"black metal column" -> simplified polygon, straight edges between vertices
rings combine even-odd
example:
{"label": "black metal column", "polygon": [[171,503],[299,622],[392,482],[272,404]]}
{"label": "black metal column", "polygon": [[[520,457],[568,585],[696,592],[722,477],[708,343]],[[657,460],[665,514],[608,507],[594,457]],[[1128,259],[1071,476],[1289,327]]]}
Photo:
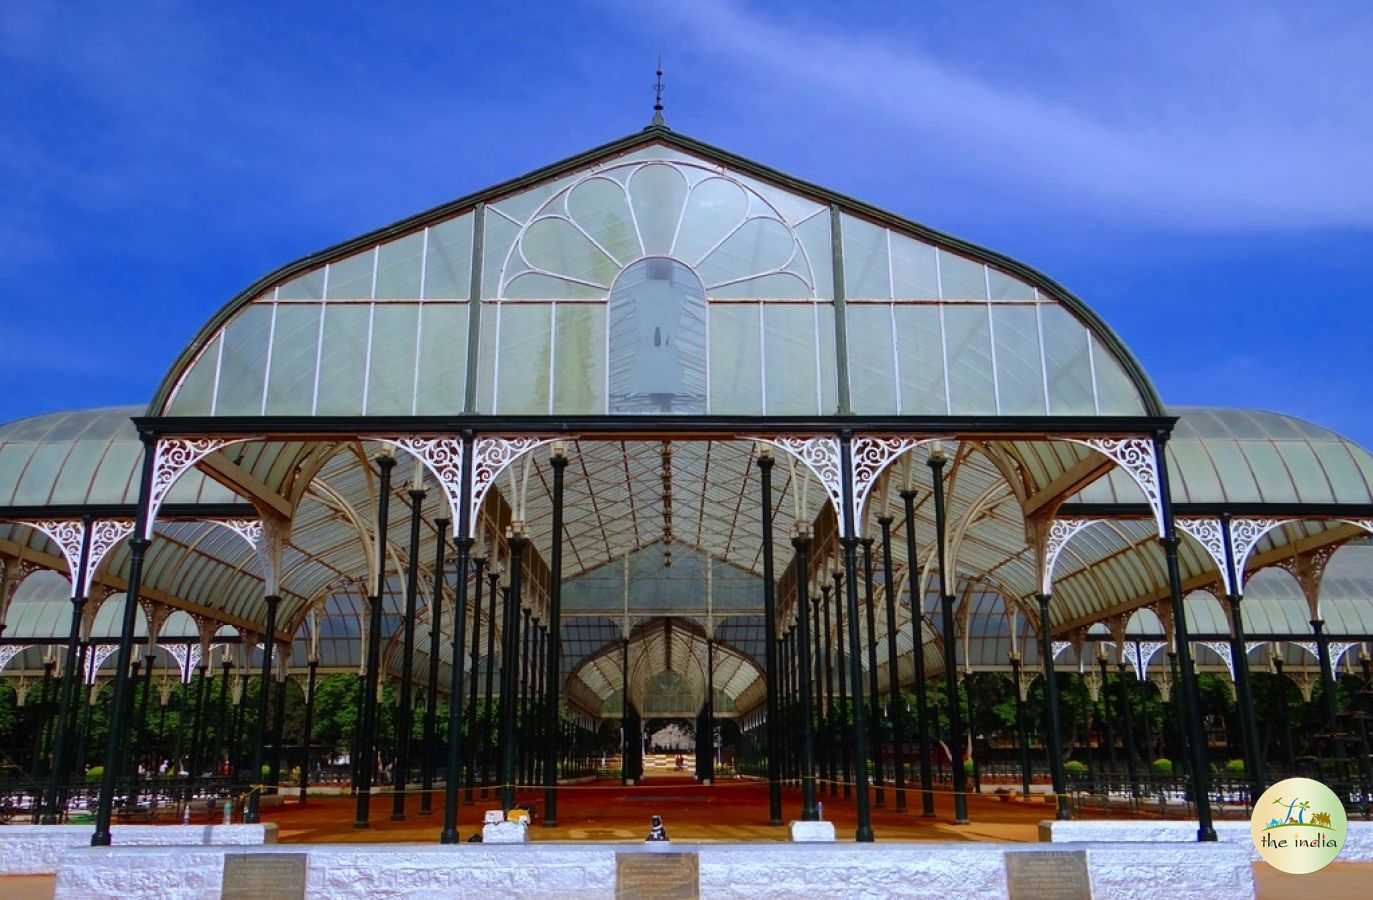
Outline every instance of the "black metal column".
{"label": "black metal column", "polygon": [[[874,543],[873,538],[862,539],[865,601],[867,607],[869,683],[870,723],[875,794],[874,804],[877,809],[885,806],[882,742],[882,718],[880,709],[877,664],[876,604],[874,594],[872,550]],[[860,778],[864,774],[860,768]]]}
{"label": "black metal column", "polygon": [[1230,576],[1227,580],[1233,588],[1227,598],[1230,606],[1231,624],[1230,643],[1245,760],[1246,773],[1250,791],[1251,803],[1256,802],[1265,789],[1262,758],[1258,738],[1258,725],[1255,712],[1241,608],[1242,592],[1240,585],[1241,575],[1235,562],[1230,514],[1222,514],[1220,518],[1226,563]]}
{"label": "black metal column", "polygon": [[510,553],[509,588],[505,605],[504,628],[502,636],[502,678],[500,704],[501,716],[499,785],[503,810],[508,813],[515,805],[516,753],[516,738],[515,731],[518,700],[519,646],[519,621],[522,598],[523,566],[523,552],[527,541],[522,531],[513,529],[507,534]]}
{"label": "black metal column", "polygon": [[57,824],[63,783],[68,770],[67,759],[68,751],[67,742],[72,722],[76,680],[80,672],[79,647],[82,616],[86,600],[81,587],[85,582],[86,569],[89,565],[92,519],[88,516],[83,518],[83,535],[78,566],[73,582],[72,609],[66,659],[63,670],[60,688],[58,726],[53,746],[52,762],[44,811],[40,819],[40,824]]}
{"label": "black metal column", "polygon": [[410,751],[413,717],[413,676],[414,628],[417,611],[418,581],[418,560],[421,520],[421,508],[425,495],[418,474],[407,493],[411,503],[411,522],[406,574],[405,610],[402,626],[403,635],[402,666],[397,707],[396,736],[396,759],[392,778],[393,796],[391,821],[405,821],[405,792],[410,779]]}
{"label": "black metal column", "polygon": [[950,732],[950,749],[954,796],[954,824],[968,824],[966,774],[961,757],[964,742],[961,709],[957,688],[956,655],[956,640],[953,609],[955,598],[949,591],[949,583],[945,557],[946,549],[946,529],[942,470],[947,460],[938,449],[930,453],[927,463],[932,473],[939,594],[941,599],[942,637]]}
{"label": "black metal column", "polygon": [[1118,692],[1120,700],[1120,707],[1124,728],[1123,737],[1127,774],[1129,781],[1128,796],[1133,797],[1137,794],[1137,775],[1133,727],[1133,705],[1130,694],[1133,689],[1134,678],[1128,677],[1126,663],[1118,663]]}
{"label": "black metal column", "polygon": [[783,690],[779,665],[774,569],[772,485],[771,480],[774,461],[770,453],[759,453],[756,463],[760,471],[762,546],[762,579],[765,634],[767,761],[767,776],[769,788],[769,825],[782,825],[781,767],[781,741],[782,719],[780,696]]}
{"label": "black metal column", "polygon": [[910,597],[912,635],[918,739],[918,747],[922,802],[922,817],[934,818],[933,777],[930,760],[929,721],[927,698],[927,678],[924,655],[923,610],[923,597],[919,596],[920,578],[915,532],[914,510],[915,490],[900,491],[905,519],[905,535],[908,581]]}
{"label": "black metal column", "polygon": [[808,554],[811,538],[807,527],[798,521],[792,543],[795,550],[794,565],[796,581],[798,683],[800,702],[801,749],[802,821],[818,821],[816,790],[814,739],[814,717],[812,687],[809,594]]}
{"label": "black metal column", "polygon": [[561,721],[559,707],[561,683],[561,589],[562,585],[564,488],[565,470],[568,463],[565,451],[561,446],[555,446],[549,460],[553,475],[550,562],[549,608],[545,678],[546,728],[543,771],[544,795],[544,828],[558,827],[558,762],[561,737]]}
{"label": "black metal column", "polygon": [[[445,556],[449,518],[437,517],[434,521],[436,532],[435,557],[430,605],[430,634],[425,711],[423,723],[421,793],[420,814],[432,814],[434,773],[437,763],[437,718],[439,663],[441,648],[442,605],[444,600]],[[460,697],[450,697],[450,716],[460,716]],[[460,665],[460,655],[454,657],[454,665]],[[455,610],[455,623],[463,611]],[[464,571],[458,577],[466,577]]]}
{"label": "black metal column", "polygon": [[369,828],[370,804],[375,762],[375,736],[377,728],[377,695],[379,680],[382,609],[386,586],[387,553],[389,521],[390,479],[396,460],[389,452],[382,452],[376,459],[379,471],[378,506],[376,536],[378,553],[375,592],[369,599],[369,628],[368,651],[362,698],[362,726],[358,744],[358,790],[354,828]]}
{"label": "black metal column", "polygon": [[107,733],[103,772],[97,804],[95,827],[91,840],[92,846],[109,846],[111,842],[111,823],[114,793],[119,764],[120,740],[127,727],[123,720],[126,700],[130,687],[127,675],[131,659],[135,625],[140,596],[143,564],[150,541],[145,535],[151,534],[149,519],[156,440],[151,433],[145,432],[141,434],[143,449],[138,506],[133,536],[130,541],[130,555],[119,647],[116,658],[113,706],[114,716]]}
{"label": "black metal column", "polygon": [[869,758],[867,726],[861,678],[861,648],[857,625],[859,616],[857,573],[858,569],[857,557],[858,531],[851,435],[846,432],[840,438],[841,496],[842,502],[841,531],[846,573],[845,584],[847,615],[850,624],[849,635],[850,684],[853,703],[853,749],[859,776],[856,792],[857,823],[854,840],[861,843],[874,841],[869,802],[867,770]]}
{"label": "black metal column", "polygon": [[821,773],[831,797],[837,794],[836,764],[834,756],[835,728],[834,693],[830,614],[832,587],[828,584],[822,584],[820,602],[816,610],[817,622],[816,634],[817,648],[817,660],[824,678],[824,702],[820,714]]}
{"label": "black metal column", "polygon": [[1164,549],[1174,621],[1188,744],[1192,765],[1192,789],[1198,815],[1198,842],[1214,842],[1217,836],[1213,825],[1209,794],[1209,768],[1207,763],[1204,733],[1200,712],[1199,696],[1191,655],[1178,554],[1178,540],[1174,527],[1167,462],[1164,448],[1168,433],[1161,431],[1155,436],[1154,451],[1163,532],[1159,539]]}
{"label": "black metal column", "polygon": [[[834,728],[833,715],[831,723],[831,733],[839,745],[841,770],[840,779],[843,798],[848,801],[851,797],[853,775],[852,742],[848,688],[847,655],[845,647],[844,581],[850,577],[856,578],[856,569],[846,569],[843,575],[835,573],[835,590],[834,633],[836,662],[834,666],[839,689],[838,728]],[[850,628],[857,623],[850,620]],[[855,704],[858,693],[855,689]]]}
{"label": "black metal column", "polygon": [[[888,714],[892,724],[894,776],[895,809],[901,811],[907,808],[904,754],[904,727],[905,701],[901,687],[898,659],[895,584],[892,558],[891,531],[893,516],[883,515],[878,518],[882,536],[882,555],[888,661]],[[918,646],[914,652],[920,653]]]}
{"label": "black metal column", "polygon": [[[484,573],[487,560],[486,556],[477,556],[472,559],[474,592],[472,608],[472,635],[470,649],[470,656],[472,663],[472,676],[470,680],[468,703],[466,712],[467,738],[470,746],[466,755],[466,776],[464,804],[471,805],[474,801],[473,791],[479,752],[484,744],[479,743],[477,694],[478,690],[477,665],[480,659],[482,608],[482,594],[485,583]],[[464,611],[455,607],[455,615],[461,616]],[[450,715],[453,715],[453,702],[450,698]],[[490,661],[488,656],[487,662],[489,671]]]}
{"label": "black metal column", "polygon": [[[462,740],[459,707],[462,694],[463,665],[462,661],[469,558],[474,541],[471,536],[474,530],[470,517],[474,444],[474,436],[468,432],[463,434],[459,498],[459,509],[454,511],[457,557],[454,596],[449,695],[449,711],[445,781],[444,821],[440,837],[441,844],[456,844],[460,840],[457,829],[459,780],[462,772]],[[475,678],[476,654],[472,653],[473,682]],[[442,601],[436,582],[435,603]],[[480,566],[475,574],[480,583]]]}
{"label": "black metal column", "polygon": [[267,723],[271,673],[275,640],[276,613],[280,600],[279,596],[269,595],[264,598],[267,610],[263,640],[264,644],[260,676],[258,706],[250,782],[253,787],[249,792],[244,820],[245,824],[256,824],[260,822],[259,807]]}

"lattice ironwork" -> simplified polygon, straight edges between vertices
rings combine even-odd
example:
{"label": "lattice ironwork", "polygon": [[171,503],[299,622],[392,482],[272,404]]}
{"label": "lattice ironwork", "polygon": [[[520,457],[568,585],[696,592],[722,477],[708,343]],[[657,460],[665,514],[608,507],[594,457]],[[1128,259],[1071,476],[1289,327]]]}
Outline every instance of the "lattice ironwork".
{"label": "lattice ironwork", "polygon": [[1130,662],[1134,669],[1137,679],[1141,681],[1147,680],[1148,668],[1154,656],[1167,647],[1167,643],[1153,641],[1145,642],[1141,641],[1134,644],[1130,649]]}
{"label": "lattice ironwork", "polygon": [[1244,517],[1233,519],[1231,523],[1231,534],[1239,587],[1234,592],[1242,592],[1245,581],[1245,568],[1249,558],[1262,538],[1291,519]]}
{"label": "lattice ironwork", "polygon": [[[462,440],[449,437],[421,437],[405,436],[381,439],[419,459],[434,477],[446,499],[455,522],[461,507],[463,455],[464,450]],[[474,462],[481,457],[474,446]],[[474,519],[478,506],[472,509]]]}
{"label": "lattice ironwork", "polygon": [[816,478],[826,493],[836,513],[842,520],[843,502],[841,447],[838,438],[830,435],[811,435],[807,436],[787,436],[749,437],[744,439],[765,443],[786,452],[804,464]]}
{"label": "lattice ironwork", "polygon": [[[178,663],[178,675],[180,683],[185,684],[190,681],[189,673],[191,669],[189,661],[191,645],[177,644],[163,647]],[[200,648],[196,647],[197,655]]]}
{"label": "lattice ironwork", "polygon": [[1329,642],[1328,647],[1331,660],[1331,664],[1332,670],[1337,669],[1343,656],[1350,650],[1359,646],[1359,642]]}
{"label": "lattice ironwork", "polygon": [[1235,594],[1237,590],[1229,567],[1226,561],[1224,532],[1220,520],[1212,517],[1177,517],[1174,522],[1177,529],[1196,540],[1207,552],[1215,564],[1221,576],[1224,588],[1227,594]]}
{"label": "lattice ironwork", "polygon": [[1201,641],[1197,643],[1208,648],[1221,657],[1230,675],[1232,683],[1234,680],[1235,662],[1231,651],[1231,647],[1228,642],[1216,641]]}
{"label": "lattice ironwork", "polygon": [[252,440],[259,440],[262,436],[247,436],[235,438],[200,438],[196,439],[178,438],[159,439],[155,444],[152,482],[146,516],[144,539],[151,541],[158,511],[178,479],[183,473],[211,454],[227,446]]}
{"label": "lattice ironwork", "polygon": [[88,685],[94,685],[100,668],[108,658],[118,650],[117,645],[97,645],[90,648],[87,654],[87,662],[84,682]]}
{"label": "lattice ironwork", "polygon": [[1041,589],[1044,594],[1052,594],[1052,576],[1058,558],[1072,537],[1085,528],[1098,521],[1091,519],[1075,519],[1055,519],[1051,522],[1048,535],[1046,537],[1041,576]]}
{"label": "lattice ironwork", "polygon": [[8,646],[0,646],[0,670],[2,670],[15,658],[29,648],[30,645],[10,645]]}
{"label": "lattice ironwork", "polygon": [[84,534],[83,522],[77,520],[26,520],[20,523],[41,532],[57,545],[68,566],[68,578],[73,595],[80,595],[80,586],[77,582],[80,565],[81,550]]}
{"label": "lattice ironwork", "polygon": [[1068,641],[1053,641],[1051,645],[1053,657],[1055,661],[1062,655],[1062,653],[1071,647],[1072,643]]}
{"label": "lattice ironwork", "polygon": [[1154,513],[1160,534],[1164,532],[1164,524],[1159,475],[1154,452],[1154,444],[1151,440],[1140,438],[1069,438],[1064,439],[1090,448],[1109,458],[1128,474],[1142,490]]}
{"label": "lattice ironwork", "polygon": [[468,520],[469,532],[467,537],[476,537],[480,508],[490,490],[500,475],[508,466],[526,453],[559,440],[569,440],[568,435],[554,437],[534,436],[514,438],[484,437],[477,440],[474,445],[473,469],[473,486]]}
{"label": "lattice ironwork", "polygon": [[852,495],[854,504],[853,519],[855,526],[855,537],[861,537],[863,529],[863,512],[867,499],[883,473],[891,463],[905,453],[914,449],[923,443],[932,441],[936,438],[914,439],[903,437],[863,437],[854,437],[850,445],[851,466],[853,475]]}

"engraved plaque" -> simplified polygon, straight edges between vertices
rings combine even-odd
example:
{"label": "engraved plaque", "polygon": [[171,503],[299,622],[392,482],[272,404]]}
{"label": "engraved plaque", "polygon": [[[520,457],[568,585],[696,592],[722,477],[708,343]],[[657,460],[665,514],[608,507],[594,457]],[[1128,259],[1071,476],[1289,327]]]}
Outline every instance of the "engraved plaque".
{"label": "engraved plaque", "polygon": [[653,852],[637,853],[616,853],[616,900],[642,900],[647,897],[656,900],[700,900],[699,874],[699,857],[697,853]]}
{"label": "engraved plaque", "polygon": [[298,853],[231,853],[224,856],[221,900],[287,900],[291,898],[304,898],[306,889],[307,855]]}
{"label": "engraved plaque", "polygon": [[1004,855],[1009,900],[1092,900],[1085,850],[1062,851],[1041,851],[1009,852]]}

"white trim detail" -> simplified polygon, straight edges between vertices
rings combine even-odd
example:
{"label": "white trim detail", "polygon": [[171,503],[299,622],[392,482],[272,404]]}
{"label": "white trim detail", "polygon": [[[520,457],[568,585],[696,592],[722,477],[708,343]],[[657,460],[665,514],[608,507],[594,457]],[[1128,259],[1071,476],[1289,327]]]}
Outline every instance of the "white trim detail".
{"label": "white trim detail", "polygon": [[1045,543],[1041,576],[1041,592],[1046,595],[1052,595],[1052,576],[1059,556],[1068,543],[1076,534],[1097,521],[1093,519],[1053,519]]}
{"label": "white trim detail", "polygon": [[461,506],[463,455],[463,444],[460,439],[407,437],[378,438],[383,441],[405,451],[420,460],[435,478],[448,503],[455,532],[458,524],[457,519]]}
{"label": "white trim detail", "polygon": [[1065,641],[1053,641],[1051,644],[1053,658],[1056,662],[1061,654],[1072,646],[1071,642]]}
{"label": "white trim detail", "polygon": [[1154,454],[1154,444],[1150,440],[1138,438],[1086,438],[1064,437],[1065,440],[1087,447],[1109,458],[1128,474],[1141,489],[1154,512],[1160,535],[1164,532],[1160,482]]}
{"label": "white trim detail", "polygon": [[[1245,568],[1249,558],[1259,541],[1271,531],[1292,520],[1288,519],[1262,518],[1246,518],[1234,518],[1231,523],[1231,533],[1238,586],[1234,589],[1236,593],[1242,593],[1246,581]],[[1368,529],[1373,533],[1373,521]]]}
{"label": "white trim detail", "polygon": [[83,536],[82,522],[71,520],[26,520],[19,523],[40,531],[56,544],[66,561],[69,569],[68,579],[74,596],[80,595],[77,582],[80,565],[80,553]]}
{"label": "white trim detail", "polygon": [[856,437],[851,440],[850,451],[852,469],[855,537],[862,537],[864,518],[863,514],[866,501],[883,473],[899,457],[925,443],[942,439],[938,437],[915,439],[900,437]]}
{"label": "white trim detail", "polygon": [[107,659],[117,651],[118,645],[98,645],[91,648],[87,655],[86,664],[85,685],[95,685],[98,671]]}
{"label": "white trim detail", "polygon": [[827,435],[804,436],[740,437],[741,440],[762,442],[786,452],[800,461],[814,474],[828,496],[839,518],[842,533],[843,504],[842,471],[839,438]]}
{"label": "white trim detail", "polygon": [[1221,575],[1223,585],[1227,594],[1232,595],[1237,592],[1232,573],[1226,561],[1224,533],[1220,521],[1212,517],[1175,517],[1174,524],[1178,529],[1200,543],[1211,557]]}
{"label": "white trim detail", "polygon": [[[509,465],[522,456],[540,447],[560,440],[571,441],[576,439],[575,435],[562,435],[555,437],[536,436],[513,438],[479,438],[474,444],[473,481],[468,524],[469,532],[466,537],[476,538],[479,513],[486,496],[500,475]],[[459,505],[455,503],[454,508],[458,509]]]}
{"label": "white trim detail", "polygon": [[1233,683],[1235,676],[1234,661],[1229,642],[1211,641],[1199,641],[1198,645],[1206,647],[1222,657]]}
{"label": "white trim detail", "polygon": [[9,646],[0,646],[0,672],[15,658],[21,654],[32,645],[11,645]]}
{"label": "white trim detail", "polygon": [[1136,642],[1131,646],[1130,661],[1135,671],[1137,679],[1141,681],[1148,681],[1147,670],[1153,658],[1168,645],[1164,642],[1148,641],[1150,642]]}
{"label": "white trim detail", "polygon": [[142,536],[145,540],[151,540],[158,510],[180,476],[210,454],[233,444],[263,439],[257,435],[234,438],[168,439],[156,441],[154,451],[153,476],[146,513],[145,532]]}

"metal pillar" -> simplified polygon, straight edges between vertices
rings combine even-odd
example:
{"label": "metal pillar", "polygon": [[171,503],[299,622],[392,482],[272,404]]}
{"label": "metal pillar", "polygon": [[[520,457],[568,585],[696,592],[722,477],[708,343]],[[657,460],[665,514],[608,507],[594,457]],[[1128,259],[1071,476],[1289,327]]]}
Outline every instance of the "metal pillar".
{"label": "metal pillar", "polygon": [[905,539],[910,600],[918,740],[919,763],[921,787],[922,817],[934,818],[933,777],[930,760],[929,721],[927,698],[927,679],[924,656],[923,613],[923,598],[917,596],[919,589],[919,569],[915,533],[914,510],[915,490],[908,489],[900,492],[905,516]]}
{"label": "metal pillar", "polygon": [[264,647],[260,677],[258,707],[250,783],[253,787],[249,792],[244,820],[245,824],[256,824],[260,822],[259,803],[268,711],[271,671],[275,641],[276,612],[281,598],[274,595],[269,595],[264,598],[267,608],[264,638]]}
{"label": "metal pillar", "polygon": [[[848,692],[847,654],[845,648],[845,618],[843,606],[844,585],[847,580],[856,576],[856,569],[846,569],[844,575],[835,572],[835,597],[834,632],[836,660],[835,669],[839,692],[838,729],[831,724],[831,732],[837,740],[840,750],[842,795],[845,800],[850,799],[853,777],[853,762],[851,752],[851,737],[850,707]],[[850,619],[849,625],[852,630],[857,623]],[[859,691],[854,690],[856,704]]]}
{"label": "metal pillar", "polygon": [[961,708],[957,690],[956,657],[956,638],[954,626],[954,596],[949,592],[948,575],[946,564],[946,528],[942,471],[947,460],[942,450],[936,447],[930,454],[927,463],[932,472],[939,593],[941,598],[942,632],[945,676],[950,726],[950,749],[954,796],[954,824],[968,824],[966,773],[960,758],[964,741]]}
{"label": "metal pillar", "polygon": [[402,666],[397,707],[396,738],[396,760],[392,778],[393,796],[391,821],[405,821],[405,792],[409,779],[412,723],[414,628],[417,611],[418,581],[418,558],[421,522],[421,507],[426,494],[420,480],[418,461],[416,476],[407,492],[411,506],[410,538],[406,574],[405,609],[402,626],[403,633]]}
{"label": "metal pillar", "polygon": [[[462,695],[463,666],[462,662],[469,559],[474,541],[471,537],[473,525],[470,521],[474,436],[468,431],[462,435],[462,456],[458,510],[454,510],[457,555],[454,597],[449,696],[449,711],[445,781],[444,819],[440,837],[440,844],[456,844],[460,840],[457,829],[459,780],[462,772],[462,742],[459,706]],[[435,603],[441,603],[440,576],[436,574]],[[472,653],[473,682],[475,677],[476,656]],[[475,574],[480,586],[481,573],[478,565]],[[437,553],[441,560],[444,554],[441,548]]]}
{"label": "metal pillar", "polygon": [[80,588],[85,582],[85,571],[89,564],[91,533],[91,517],[83,517],[83,535],[78,566],[73,583],[72,609],[66,659],[60,687],[58,726],[55,738],[45,806],[40,820],[40,824],[57,824],[61,801],[62,786],[68,770],[67,757],[69,750],[67,743],[72,721],[76,682],[80,669],[79,649],[81,624],[86,598]]}
{"label": "metal pillar", "polygon": [[869,693],[871,724],[872,754],[875,794],[874,804],[877,809],[885,806],[881,719],[877,667],[876,606],[874,595],[872,549],[875,541],[871,538],[862,539],[864,584],[868,631],[867,644],[869,668]]}
{"label": "metal pillar", "polygon": [[1105,725],[1107,753],[1110,770],[1113,776],[1118,770],[1117,761],[1115,752],[1114,731],[1109,701],[1108,660],[1107,655],[1102,648],[1098,655],[1099,672],[1102,680],[1100,694],[1102,718]]}
{"label": "metal pillar", "polygon": [[1198,842],[1212,842],[1218,839],[1213,825],[1209,794],[1209,773],[1196,679],[1192,663],[1178,554],[1178,539],[1174,527],[1167,462],[1164,448],[1168,433],[1161,431],[1156,434],[1154,445],[1155,468],[1157,473],[1163,534],[1158,538],[1164,549],[1174,621],[1185,716],[1192,767],[1191,775],[1193,796],[1198,814]]}
{"label": "metal pillar", "polygon": [[1125,663],[1118,663],[1118,691],[1124,727],[1123,739],[1129,788],[1128,794],[1131,798],[1136,795],[1137,775],[1134,746],[1132,701],[1130,695],[1134,681],[1128,676]]}
{"label": "metal pillar", "polygon": [[823,689],[823,703],[819,717],[821,756],[821,773],[826,783],[825,787],[833,797],[837,792],[833,749],[834,737],[834,714],[833,669],[830,645],[831,630],[829,617],[831,586],[822,583],[820,602],[816,609],[816,624],[817,660],[824,678]]}
{"label": "metal pillar", "polygon": [[[437,713],[439,666],[444,580],[448,519],[439,517],[434,520],[436,532],[434,578],[430,603],[430,635],[425,710],[423,722],[421,788],[420,814],[432,814],[434,772],[437,761]],[[451,696],[449,714],[456,717],[460,714],[460,697]],[[462,614],[462,610],[455,610],[455,623]],[[459,665],[460,655],[454,657],[454,665]]]}
{"label": "metal pillar", "polygon": [[1056,820],[1067,820],[1071,818],[1068,807],[1066,788],[1066,778],[1061,741],[1061,729],[1059,721],[1059,693],[1055,670],[1049,606],[1051,599],[1049,594],[1037,594],[1036,598],[1040,608],[1040,650],[1046,686],[1045,692],[1047,711],[1047,733],[1045,742],[1053,789],[1056,796]]}
{"label": "metal pillar", "polygon": [[[893,519],[890,515],[884,515],[877,518],[882,534],[882,556],[884,576],[884,590],[888,660],[888,713],[892,723],[893,738],[895,810],[901,811],[907,808],[904,754],[904,730],[905,700],[902,694],[898,661],[895,584],[892,559],[891,530]],[[922,648],[916,647],[914,651],[917,655]]]}
{"label": "metal pillar", "polygon": [[558,759],[561,738],[561,722],[559,709],[561,672],[561,601],[563,546],[564,481],[567,462],[565,447],[557,443],[553,448],[549,464],[553,474],[552,497],[552,532],[550,552],[549,619],[548,627],[545,678],[546,729],[543,766],[544,796],[544,828],[558,827],[557,799]]}
{"label": "metal pillar", "polygon": [[[480,645],[481,631],[482,592],[485,585],[484,571],[487,561],[486,556],[477,556],[472,559],[474,593],[472,607],[472,635],[470,649],[470,657],[472,661],[472,676],[470,680],[468,703],[466,712],[467,728],[467,739],[470,745],[466,758],[466,778],[464,798],[464,805],[472,805],[478,753],[482,745],[478,741],[478,707],[477,702],[478,680],[476,676]],[[455,616],[461,616],[464,611],[455,607]],[[453,715],[453,701],[450,697],[450,716]],[[466,573],[459,573],[459,577],[466,578]],[[489,672],[490,661],[488,656],[487,663]]]}
{"label": "metal pillar", "polygon": [[810,625],[808,555],[811,538],[808,526],[798,521],[792,543],[795,550],[794,565],[796,588],[798,645],[796,654],[799,666],[798,683],[800,702],[801,747],[802,821],[818,821],[817,809],[814,740],[814,717],[812,687]]}
{"label": "metal pillar", "polygon": [[841,519],[841,537],[847,575],[845,579],[847,616],[850,623],[849,641],[850,684],[853,703],[853,746],[857,769],[860,774],[856,790],[856,804],[857,820],[855,840],[861,843],[874,841],[869,802],[867,769],[869,757],[867,727],[861,678],[861,649],[857,626],[859,612],[856,574],[858,570],[857,558],[858,524],[855,517],[854,479],[851,435],[846,432],[840,437],[841,496],[843,507]]}
{"label": "metal pillar", "polygon": [[515,732],[517,705],[519,659],[519,620],[522,597],[523,566],[522,559],[526,542],[522,524],[512,524],[507,533],[510,556],[510,587],[506,598],[502,647],[501,721],[499,785],[503,810],[507,812],[515,806],[516,752]]}
{"label": "metal pillar", "polygon": [[379,678],[382,608],[386,585],[389,505],[391,472],[397,462],[387,446],[376,459],[380,475],[378,492],[377,535],[377,582],[375,592],[369,599],[369,631],[367,663],[362,696],[363,715],[358,750],[358,790],[354,828],[370,828],[369,814],[375,761],[375,736],[377,724],[377,694]]}
{"label": "metal pillar", "polygon": [[494,700],[493,693],[496,622],[496,606],[499,598],[503,599],[504,590],[499,583],[503,568],[494,560],[487,577],[489,592],[487,624],[486,658],[487,664],[484,682],[484,706],[482,718],[482,748],[483,786],[481,794],[482,799],[488,799],[490,786],[494,780],[495,757],[495,722],[492,708]]}
{"label": "metal pillar", "polygon": [[775,464],[770,452],[761,451],[755,463],[760,470],[762,545],[762,579],[765,634],[767,761],[767,776],[769,788],[769,825],[782,825],[781,766],[781,739],[782,719],[780,697],[782,687],[779,668],[774,570],[773,525],[774,510],[772,505],[771,488],[772,469]]}

